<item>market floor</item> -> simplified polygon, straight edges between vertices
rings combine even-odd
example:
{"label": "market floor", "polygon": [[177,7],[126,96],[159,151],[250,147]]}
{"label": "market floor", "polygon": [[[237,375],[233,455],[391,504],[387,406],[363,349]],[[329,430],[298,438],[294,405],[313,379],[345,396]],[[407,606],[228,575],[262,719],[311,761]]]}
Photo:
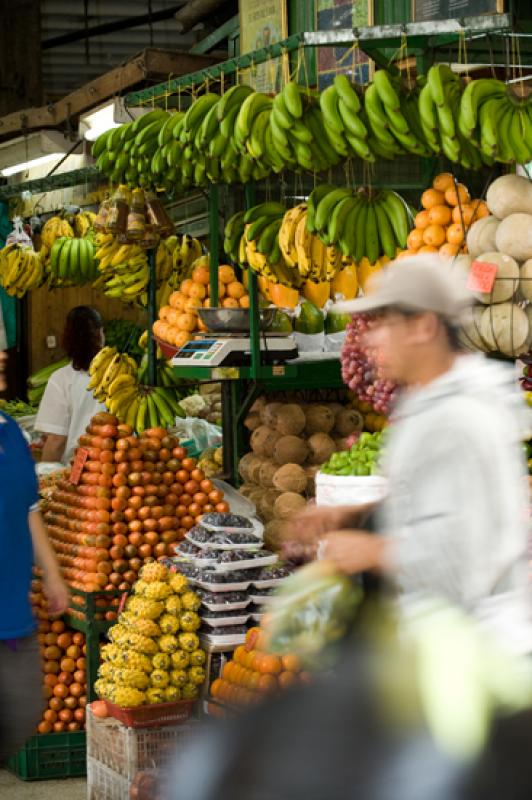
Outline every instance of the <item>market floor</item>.
{"label": "market floor", "polygon": [[22,781],[8,771],[0,770],[0,800],[56,800],[68,793],[69,800],[86,800],[87,792],[86,782],[85,778],[75,779],[40,781]]}

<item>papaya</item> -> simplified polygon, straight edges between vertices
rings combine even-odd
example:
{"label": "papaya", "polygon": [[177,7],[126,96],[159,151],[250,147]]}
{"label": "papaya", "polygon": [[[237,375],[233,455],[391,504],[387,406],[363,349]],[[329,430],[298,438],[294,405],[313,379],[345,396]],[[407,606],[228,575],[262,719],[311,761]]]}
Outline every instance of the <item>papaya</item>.
{"label": "papaya", "polygon": [[281,308],[290,308],[294,309],[297,305],[299,300],[299,294],[298,290],[276,283],[278,284],[270,284],[269,291],[271,301],[277,306]]}
{"label": "papaya", "polygon": [[306,300],[301,303],[300,315],[295,321],[294,327],[295,331],[305,334],[316,334],[324,332],[324,320],[322,312],[311,302]]}
{"label": "papaya", "polygon": [[287,314],[284,313],[279,310],[276,310],[272,322],[268,327],[268,331],[276,332],[291,333],[293,329],[291,321]]}
{"label": "papaya", "polygon": [[274,285],[263,276],[257,276],[257,283],[260,294],[267,300],[272,303],[271,293],[270,295],[270,289]]}
{"label": "papaya", "polygon": [[331,299],[337,299],[337,295],[342,295],[344,300],[350,300],[357,296],[359,283],[357,273],[357,268],[355,262],[351,263],[338,272],[331,282]]}
{"label": "papaya", "polygon": [[325,332],[328,334],[338,333],[344,331],[351,319],[351,314],[335,313],[334,311],[330,311],[327,316],[325,322]]}
{"label": "papaya", "polygon": [[330,297],[330,281],[318,282],[307,280],[303,286],[303,296],[309,301],[319,308],[322,308]]}
{"label": "papaya", "polygon": [[370,263],[368,258],[364,257],[361,259],[357,266],[357,274],[359,285],[363,292],[366,292],[366,288],[369,280],[373,277],[373,275],[381,270],[390,260],[387,256],[383,256],[373,264]]}

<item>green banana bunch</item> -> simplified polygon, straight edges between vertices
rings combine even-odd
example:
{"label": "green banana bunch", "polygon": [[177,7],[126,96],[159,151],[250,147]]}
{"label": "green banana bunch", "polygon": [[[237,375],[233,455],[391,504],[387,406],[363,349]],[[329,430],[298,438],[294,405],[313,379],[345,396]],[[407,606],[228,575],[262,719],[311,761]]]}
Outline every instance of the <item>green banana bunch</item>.
{"label": "green banana bunch", "polygon": [[92,282],[98,277],[98,269],[93,242],[90,237],[78,238],[61,237],[55,240],[50,253],[49,273],[50,287],[81,286]]}
{"label": "green banana bunch", "polygon": [[225,253],[233,263],[239,263],[240,257],[240,244],[245,231],[245,212],[236,212],[227,222],[224,231],[224,239],[223,248]]}
{"label": "green banana bunch", "polygon": [[525,164],[532,160],[532,100],[517,95],[501,81],[494,79],[480,79],[471,81],[465,89],[461,97],[458,118],[458,135],[468,142],[472,142],[479,150],[481,159],[487,164],[495,160],[505,163]]}

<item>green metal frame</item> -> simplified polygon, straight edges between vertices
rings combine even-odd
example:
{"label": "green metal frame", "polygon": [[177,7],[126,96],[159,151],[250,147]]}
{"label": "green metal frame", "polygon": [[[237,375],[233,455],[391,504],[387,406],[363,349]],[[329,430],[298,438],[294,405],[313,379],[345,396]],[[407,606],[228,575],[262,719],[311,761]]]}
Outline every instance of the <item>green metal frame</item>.
{"label": "green metal frame", "polygon": [[0,200],[8,199],[19,196],[24,192],[28,191],[34,194],[44,193],[58,189],[80,185],[88,181],[101,178],[101,172],[94,166],[90,166],[80,169],[62,173],[56,173],[47,177],[31,180],[15,184],[0,186]]}

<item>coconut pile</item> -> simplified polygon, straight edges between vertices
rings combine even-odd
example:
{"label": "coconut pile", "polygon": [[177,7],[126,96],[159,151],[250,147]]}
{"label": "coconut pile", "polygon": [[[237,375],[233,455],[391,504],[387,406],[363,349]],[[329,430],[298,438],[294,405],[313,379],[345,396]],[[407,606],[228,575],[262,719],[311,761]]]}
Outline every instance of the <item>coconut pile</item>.
{"label": "coconut pile", "polygon": [[309,404],[285,401],[269,402],[266,397],[261,397],[254,403],[244,425],[251,433],[250,443],[251,451],[243,456],[239,464],[239,472],[243,482],[239,491],[256,505],[258,517],[266,524],[265,541],[268,549],[277,549],[292,516],[304,508],[309,498],[315,495],[315,477],[321,465],[327,461],[333,453],[347,448],[351,445],[350,437],[363,429],[364,419],[358,411],[344,407],[339,403],[315,403]]}
{"label": "coconut pile", "polygon": [[510,174],[496,179],[488,188],[486,200],[491,215],[480,219],[471,226],[467,235],[467,244],[469,255],[456,258],[452,266],[466,279],[474,261],[494,264],[497,268],[496,278],[491,292],[475,294],[478,304],[470,309],[464,323],[461,336],[464,345],[470,349],[488,352],[498,352],[510,357],[515,357],[529,351],[532,346],[532,241],[532,182],[523,177]]}

